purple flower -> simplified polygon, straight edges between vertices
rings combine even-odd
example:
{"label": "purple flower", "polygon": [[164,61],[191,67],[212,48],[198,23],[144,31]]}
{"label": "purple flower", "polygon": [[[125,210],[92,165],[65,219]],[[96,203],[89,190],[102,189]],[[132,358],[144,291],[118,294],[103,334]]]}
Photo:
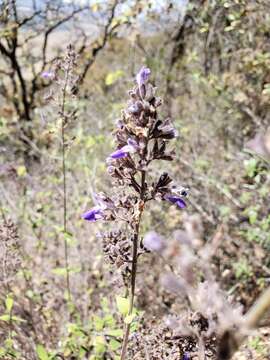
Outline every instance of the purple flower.
{"label": "purple flower", "polygon": [[149,231],[145,236],[143,242],[144,246],[149,250],[158,252],[163,250],[165,245],[165,243],[164,238],[154,231]]}
{"label": "purple flower", "polygon": [[41,73],[41,77],[45,79],[50,79],[50,80],[55,78],[55,73],[51,71],[45,71]]}
{"label": "purple flower", "polygon": [[126,145],[112,153],[109,157],[113,159],[120,159],[125,157],[128,156],[129,153],[133,153],[137,151],[139,148],[139,147],[136,141],[132,139],[129,138],[127,141],[127,145]]}
{"label": "purple flower", "polygon": [[173,195],[168,194],[164,196],[164,199],[171,202],[171,203],[175,204],[180,208],[182,209],[186,207],[186,203],[185,202],[181,197],[174,195]]}
{"label": "purple flower", "polygon": [[128,107],[128,112],[134,115],[138,115],[142,112],[143,108],[142,102],[138,101]]}
{"label": "purple flower", "polygon": [[144,65],[136,76],[136,80],[139,87],[140,87],[147,82],[150,76],[151,72],[151,70],[150,69],[145,67]]}
{"label": "purple flower", "polygon": [[190,356],[188,352],[185,352],[183,356],[183,360],[190,360]]}
{"label": "purple flower", "polygon": [[85,220],[89,221],[94,222],[98,220],[103,218],[103,214],[102,209],[98,206],[96,206],[83,214],[82,217]]}

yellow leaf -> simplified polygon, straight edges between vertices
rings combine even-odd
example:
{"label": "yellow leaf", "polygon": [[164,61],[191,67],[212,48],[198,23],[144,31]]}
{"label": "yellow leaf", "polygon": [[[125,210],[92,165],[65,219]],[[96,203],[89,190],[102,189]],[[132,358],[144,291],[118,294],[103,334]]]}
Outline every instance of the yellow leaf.
{"label": "yellow leaf", "polygon": [[90,6],[90,7],[93,12],[97,12],[98,11],[100,7],[98,3],[96,3]]}
{"label": "yellow leaf", "polygon": [[109,86],[113,84],[124,75],[124,72],[122,70],[118,70],[114,72],[109,72],[111,73],[107,74],[105,81],[105,83],[108,87]]}
{"label": "yellow leaf", "polygon": [[20,177],[22,177],[26,175],[27,173],[25,166],[22,165],[18,167],[17,170],[17,175]]}

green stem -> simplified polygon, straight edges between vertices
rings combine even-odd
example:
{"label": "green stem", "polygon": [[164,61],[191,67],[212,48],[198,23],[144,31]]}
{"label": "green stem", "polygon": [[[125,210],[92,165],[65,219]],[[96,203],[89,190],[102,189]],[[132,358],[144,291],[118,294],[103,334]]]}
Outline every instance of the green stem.
{"label": "green stem", "polygon": [[[138,251],[138,244],[140,227],[140,223],[143,210],[143,206],[139,211],[140,211],[138,219],[135,228],[135,230],[133,238],[133,249],[132,258],[131,281],[131,288],[130,301],[128,315],[132,315],[133,310],[134,306],[135,291],[136,285],[137,265]],[[126,355],[127,348],[129,335],[130,331],[131,323],[128,323],[125,328],[125,332],[124,335],[122,348],[121,353],[121,360],[124,360]],[[144,200],[145,190],[145,178],[146,174],[145,171],[142,171],[141,182],[141,186],[140,199],[143,203]]]}
{"label": "green stem", "polygon": [[66,165],[65,142],[65,125],[66,119],[65,114],[66,92],[68,81],[70,65],[66,71],[65,78],[65,82],[62,91],[63,94],[61,110],[61,134],[62,156],[62,163],[63,185],[63,219],[64,241],[65,264],[66,272],[66,284],[68,295],[68,301],[71,301],[70,279],[69,272],[68,249],[68,245],[66,237],[67,229],[67,200],[66,177]]}

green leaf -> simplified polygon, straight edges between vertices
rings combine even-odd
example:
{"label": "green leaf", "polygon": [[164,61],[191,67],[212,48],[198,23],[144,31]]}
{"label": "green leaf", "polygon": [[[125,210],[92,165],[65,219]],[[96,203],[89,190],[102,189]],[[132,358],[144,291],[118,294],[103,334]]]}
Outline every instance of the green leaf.
{"label": "green leaf", "polygon": [[99,354],[103,354],[105,352],[106,348],[106,342],[103,336],[96,336],[94,340],[94,345],[95,353]]}
{"label": "green leaf", "polygon": [[106,331],[106,335],[118,338],[122,338],[123,336],[123,330],[121,329],[114,329]]}
{"label": "green leaf", "polygon": [[109,343],[109,347],[112,351],[116,351],[117,350],[121,347],[121,343],[118,341],[114,339],[111,339]]}
{"label": "green leaf", "polygon": [[9,295],[8,295],[5,302],[6,309],[7,313],[10,313],[13,307],[14,302],[13,298]]}
{"label": "green leaf", "polygon": [[104,325],[104,320],[100,317],[96,316],[95,315],[93,319],[94,323],[94,326],[96,331],[101,331],[103,329]]}
{"label": "green leaf", "polygon": [[8,314],[4,314],[6,315],[1,315],[0,317],[0,321],[10,322],[8,321],[10,321],[10,315]]}
{"label": "green leaf", "polygon": [[256,159],[252,158],[248,160],[246,160],[245,159],[244,164],[248,177],[254,177],[254,176],[256,172],[257,163]]}
{"label": "green leaf", "polygon": [[225,217],[229,215],[230,215],[231,210],[230,207],[223,205],[222,204],[219,208],[220,215],[223,217]]}
{"label": "green leaf", "polygon": [[130,304],[129,299],[123,297],[117,296],[116,295],[116,299],[117,307],[120,313],[125,316],[128,314],[129,310],[129,305],[130,307],[129,302]]}
{"label": "green leaf", "polygon": [[38,356],[39,360],[49,360],[49,356],[46,350],[43,345],[38,344],[36,348],[36,352]]}
{"label": "green leaf", "polygon": [[[61,276],[65,276],[67,272],[67,269],[65,268],[54,268],[52,271],[53,274]],[[73,267],[69,268],[69,274],[73,274],[81,272],[81,267]]]}
{"label": "green leaf", "polygon": [[134,319],[136,316],[136,314],[134,313],[130,315],[127,315],[124,320],[125,323],[127,324],[131,324]]}
{"label": "green leaf", "polygon": [[249,215],[248,213],[249,217],[249,221],[251,225],[254,225],[256,223],[258,214],[256,210],[250,210]]}
{"label": "green leaf", "polygon": [[18,322],[26,322],[26,320],[22,319],[21,318],[16,316],[12,316],[11,319],[11,321]]}
{"label": "green leaf", "polygon": [[67,271],[67,269],[65,268],[55,268],[51,271],[53,272],[51,273],[62,276],[66,275]]}
{"label": "green leaf", "polygon": [[0,348],[0,357],[4,356],[6,354],[6,350],[4,348]]}
{"label": "green leaf", "polygon": [[113,328],[115,325],[115,320],[111,314],[109,314],[104,317],[104,321],[107,327],[108,326],[109,328]]}
{"label": "green leaf", "polygon": [[81,267],[77,266],[79,267],[72,267],[69,269],[69,273],[71,274],[80,273],[81,271]]}
{"label": "green leaf", "polygon": [[101,305],[104,312],[108,312],[109,310],[109,303],[107,298],[105,297],[104,296],[101,300]]}
{"label": "green leaf", "polygon": [[74,238],[73,234],[69,232],[65,232],[63,231],[64,238],[68,246],[75,246],[77,244],[77,240]]}

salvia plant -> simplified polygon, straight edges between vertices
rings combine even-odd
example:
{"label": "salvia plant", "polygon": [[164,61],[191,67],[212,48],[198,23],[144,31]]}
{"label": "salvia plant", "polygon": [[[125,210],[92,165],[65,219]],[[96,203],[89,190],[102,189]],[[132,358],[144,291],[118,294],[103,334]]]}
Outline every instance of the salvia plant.
{"label": "salvia plant", "polygon": [[121,353],[121,359],[125,359],[133,314],[135,293],[138,257],[149,250],[142,239],[140,225],[143,214],[147,207],[149,202],[154,200],[165,201],[182,210],[186,205],[187,189],[173,185],[172,178],[165,172],[161,173],[159,177],[155,179],[151,178],[150,167],[154,161],[173,161],[175,152],[169,148],[170,141],[177,137],[177,133],[170,119],[161,120],[158,113],[158,109],[162,103],[162,99],[156,96],[156,89],[149,81],[151,70],[143,66],[136,76],[136,86],[128,92],[130,98],[125,109],[121,113],[121,118],[116,121],[116,127],[113,133],[117,148],[107,157],[108,173],[112,177],[114,186],[117,191],[117,195],[109,195],[101,193],[94,195],[95,206],[83,214],[83,219],[93,222],[102,220],[118,222],[126,224],[119,229],[102,234],[104,250],[111,262],[122,269],[123,278],[129,289],[129,306],[128,315],[131,320],[126,322]]}
{"label": "salvia plant", "polygon": [[[126,319],[120,359],[127,359],[127,350],[132,321],[135,315],[134,306],[138,257],[152,250],[162,256],[178,274],[167,274],[162,278],[163,286],[184,299],[187,305],[187,312],[167,320],[166,324],[173,332],[172,340],[183,342],[183,338],[189,338],[197,350],[200,359],[205,359],[207,349],[212,349],[219,359],[229,360],[246,336],[256,327],[270,305],[269,294],[270,288],[265,292],[251,310],[244,317],[241,312],[241,307],[232,304],[216,282],[210,264],[211,259],[214,255],[222,238],[222,226],[208,244],[204,245],[202,238],[202,225],[196,217],[183,218],[187,230],[174,233],[171,242],[166,240],[154,231],[142,235],[141,223],[142,217],[150,201],[165,201],[181,210],[187,206],[188,188],[175,184],[167,172],[161,172],[157,178],[152,177],[151,164],[155,161],[173,161],[175,153],[169,147],[171,141],[178,135],[170,119],[161,120],[158,113],[162,100],[156,94],[156,89],[149,81],[151,70],[143,66],[136,76],[136,86],[128,92],[130,98],[125,109],[121,113],[121,118],[116,121],[116,127],[113,133],[117,147],[107,158],[108,171],[116,191],[112,194],[99,193],[94,195],[94,206],[81,216],[89,222],[110,221],[120,223],[113,230],[99,234],[103,241],[103,249],[110,262],[120,269],[129,299],[129,306]],[[180,356],[186,360],[191,358],[190,348],[181,345]],[[143,341],[138,341],[128,354],[134,357]],[[169,358],[179,358],[176,342]],[[157,338],[150,334],[150,344],[154,343],[163,336],[157,331]],[[137,333],[136,338],[141,338]]]}
{"label": "salvia plant", "polygon": [[67,129],[76,118],[77,109],[75,103],[79,78],[76,74],[75,70],[77,65],[77,56],[71,44],[67,48],[66,53],[63,59],[57,59],[53,65],[51,70],[45,71],[40,75],[49,85],[51,81],[54,85],[46,95],[45,100],[53,106],[58,116],[59,139],[60,145],[62,182],[63,204],[62,222],[63,226],[62,228],[64,247],[64,253],[66,284],[67,295],[69,302],[71,299],[70,270],[68,247],[68,239],[70,235],[68,228],[67,220],[68,216],[67,211],[67,175],[66,156],[67,149],[71,142],[70,141],[67,136]]}

